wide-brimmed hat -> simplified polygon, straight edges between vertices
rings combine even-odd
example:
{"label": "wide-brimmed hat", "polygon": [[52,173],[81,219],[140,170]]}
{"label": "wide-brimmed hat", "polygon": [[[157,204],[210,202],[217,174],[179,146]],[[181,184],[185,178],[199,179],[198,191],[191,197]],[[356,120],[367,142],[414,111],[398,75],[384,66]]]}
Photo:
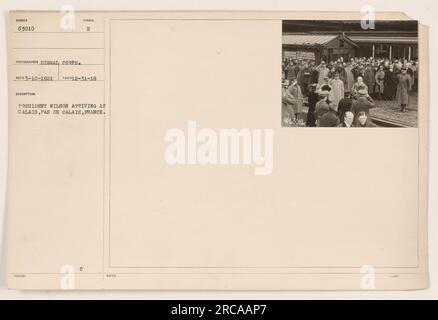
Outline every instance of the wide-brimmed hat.
{"label": "wide-brimmed hat", "polygon": [[360,89],[359,91],[358,89],[358,94],[361,96],[366,96],[368,93],[366,89]]}

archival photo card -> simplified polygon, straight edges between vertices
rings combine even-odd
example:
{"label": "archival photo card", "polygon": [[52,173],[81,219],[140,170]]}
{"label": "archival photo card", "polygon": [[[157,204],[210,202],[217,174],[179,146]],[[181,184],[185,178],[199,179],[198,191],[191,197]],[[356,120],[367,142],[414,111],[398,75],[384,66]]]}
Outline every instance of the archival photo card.
{"label": "archival photo card", "polygon": [[361,12],[276,12],[10,11],[9,20],[8,286],[12,289],[33,290],[87,289],[128,290],[418,290],[428,287],[427,228],[428,69],[427,28],[400,13],[375,13],[376,19],[361,19]]}

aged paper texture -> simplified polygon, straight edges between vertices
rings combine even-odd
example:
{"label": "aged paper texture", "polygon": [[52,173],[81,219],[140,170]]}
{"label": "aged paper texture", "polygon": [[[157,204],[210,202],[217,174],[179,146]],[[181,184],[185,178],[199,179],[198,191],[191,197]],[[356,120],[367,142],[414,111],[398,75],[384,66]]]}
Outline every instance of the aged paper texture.
{"label": "aged paper texture", "polygon": [[[418,47],[391,47],[391,56],[404,53],[406,60],[416,54],[419,62],[416,121],[412,126],[386,127],[376,120],[376,128],[303,128],[282,126],[282,43],[283,21],[309,20],[361,21],[358,13],[252,12],[73,12],[71,16],[58,12],[11,11],[9,18],[9,102],[10,124],[8,212],[8,281],[11,289],[140,289],[275,290],[399,290],[426,288],[428,284],[427,261],[427,186],[428,72],[427,29],[420,25],[418,31]],[[379,21],[409,21],[402,13],[375,14]],[[374,56],[389,54],[384,47],[373,47]],[[290,49],[289,56],[319,57]],[[360,40],[351,40],[351,50],[358,50]],[[237,145],[229,136],[237,133]],[[359,113],[354,120],[360,125]]]}

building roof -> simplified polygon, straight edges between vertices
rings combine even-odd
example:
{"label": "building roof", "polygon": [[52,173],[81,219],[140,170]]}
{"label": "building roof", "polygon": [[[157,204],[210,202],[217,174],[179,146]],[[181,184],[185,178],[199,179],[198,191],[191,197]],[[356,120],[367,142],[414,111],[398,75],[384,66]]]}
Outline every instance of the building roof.
{"label": "building roof", "polygon": [[359,46],[343,34],[334,35],[300,34],[283,34],[282,39],[282,43],[285,45],[300,45],[311,46],[324,45],[335,39],[340,37],[347,42],[357,47]]}
{"label": "building roof", "polygon": [[285,34],[282,38],[282,42],[283,44],[292,45],[323,45],[337,38],[339,36],[335,35],[319,35],[299,34]]}
{"label": "building roof", "polygon": [[369,43],[376,44],[380,43],[407,44],[417,44],[418,42],[418,37],[408,37],[386,36],[375,36],[367,35],[359,36],[355,36],[351,35],[350,39],[357,43]]}

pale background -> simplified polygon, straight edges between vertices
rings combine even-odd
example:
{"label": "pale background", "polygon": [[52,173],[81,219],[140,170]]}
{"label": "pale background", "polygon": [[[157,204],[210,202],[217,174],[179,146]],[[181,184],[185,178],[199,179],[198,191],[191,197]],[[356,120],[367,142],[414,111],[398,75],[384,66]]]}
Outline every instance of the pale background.
{"label": "pale background", "polygon": [[[431,214],[429,219],[430,227],[429,247],[430,259],[431,289],[415,292],[382,292],[325,293],[309,292],[305,293],[295,292],[286,293],[264,292],[227,293],[223,292],[128,292],[39,292],[8,292],[5,288],[4,280],[5,274],[5,228],[0,229],[2,253],[0,263],[0,299],[7,298],[141,298],[170,299],[174,298],[185,299],[207,298],[214,299],[229,299],[233,298],[246,299],[256,298],[261,299],[330,298],[433,298],[438,296],[438,284],[434,272],[437,268],[437,257],[433,254],[438,250],[432,245],[437,243],[437,236],[433,233],[436,228],[436,218]],[[4,12],[2,19],[4,20],[7,10],[14,9],[58,10],[61,5],[68,4],[74,5],[79,10],[221,10],[336,10],[329,3],[321,1],[314,1],[312,6],[284,1],[274,1],[262,3],[261,1],[198,1],[149,1],[147,5],[134,0],[129,3],[119,1],[106,1],[100,5],[82,1],[59,2],[55,1],[47,1],[37,5],[29,1],[3,1],[1,7]],[[343,9],[349,11],[359,11],[361,6],[365,4],[372,5],[376,2],[376,11],[403,11],[414,19],[432,27],[430,31],[430,65],[431,75],[434,75],[435,66],[433,58],[435,56],[433,19],[431,14],[437,6],[433,1],[417,1],[411,6],[404,4],[402,9],[400,4],[395,1],[387,1],[383,4],[376,1],[350,1],[343,3],[338,2]],[[0,216],[3,226],[5,221],[3,210],[6,189],[7,113],[6,47],[2,45],[0,49],[1,63],[0,93],[1,97],[0,119],[1,156],[0,163]],[[436,163],[436,142],[434,138],[438,126],[434,110],[431,108],[431,153],[430,164]],[[434,193],[433,187],[436,182],[434,178],[436,169],[432,165],[430,169],[431,187],[430,195]],[[437,201],[431,197],[430,202],[430,213],[436,211]],[[2,20],[1,39],[5,45],[5,22]],[[434,101],[432,96],[429,104],[433,107]],[[434,88],[433,81],[429,87]]]}

